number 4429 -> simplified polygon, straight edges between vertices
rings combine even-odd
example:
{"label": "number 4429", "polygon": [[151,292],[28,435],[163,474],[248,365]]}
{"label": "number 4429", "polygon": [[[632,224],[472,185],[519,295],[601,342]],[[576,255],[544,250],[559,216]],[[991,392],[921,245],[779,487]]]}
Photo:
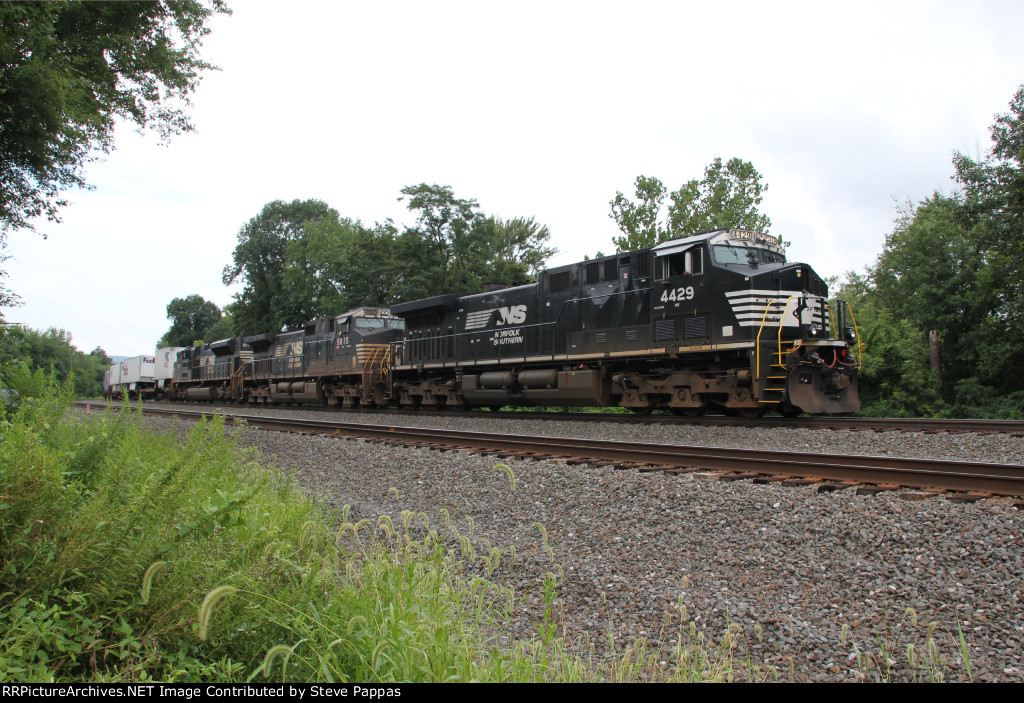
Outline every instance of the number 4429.
{"label": "number 4429", "polygon": [[661,296],[661,302],[674,302],[688,300],[692,300],[694,297],[694,290],[692,286],[687,287],[680,287],[676,289],[666,289]]}

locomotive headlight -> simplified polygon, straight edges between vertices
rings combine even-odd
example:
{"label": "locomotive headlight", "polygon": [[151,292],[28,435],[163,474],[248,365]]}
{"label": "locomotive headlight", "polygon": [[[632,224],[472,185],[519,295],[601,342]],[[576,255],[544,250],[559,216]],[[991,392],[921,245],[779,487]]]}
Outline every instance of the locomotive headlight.
{"label": "locomotive headlight", "polygon": [[846,340],[851,343],[856,342],[857,338],[856,331],[854,327],[846,327],[844,330],[844,336]]}

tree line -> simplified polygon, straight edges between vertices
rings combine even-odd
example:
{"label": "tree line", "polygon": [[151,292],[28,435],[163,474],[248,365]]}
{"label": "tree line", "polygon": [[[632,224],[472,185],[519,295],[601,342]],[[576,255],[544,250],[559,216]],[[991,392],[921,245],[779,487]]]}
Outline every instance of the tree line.
{"label": "tree line", "polygon": [[[904,206],[876,261],[862,273],[848,272],[837,293],[853,302],[864,346],[861,392],[867,413],[886,415],[1024,418],[1024,85],[1011,100],[1008,113],[997,115],[991,128],[991,148],[978,160],[957,151],[953,159],[957,189],[949,195],[938,191],[922,201]],[[931,346],[937,346],[934,364]]]}
{"label": "tree line", "polygon": [[0,388],[21,388],[30,382],[29,375],[40,371],[51,375],[62,383],[71,381],[76,395],[80,397],[97,397],[102,393],[104,375],[114,362],[100,346],[87,354],[74,347],[71,334],[62,329],[50,328],[44,331],[14,325],[6,326],[0,321]]}
{"label": "tree line", "polygon": [[455,292],[481,291],[485,283],[521,284],[533,280],[555,250],[550,244],[550,230],[532,217],[503,218],[482,213],[476,200],[457,198],[450,187],[423,183],[402,189],[400,199],[415,216],[415,223],[400,228],[390,220],[370,226],[341,214],[320,200],[272,201],[240,229],[231,262],[223,269],[223,284],[241,283],[242,288],[221,314],[215,305],[195,295],[172,300],[167,309],[172,325],[160,344],[180,346],[222,338],[227,326],[234,335],[255,334],[294,326],[361,306],[381,306]]}

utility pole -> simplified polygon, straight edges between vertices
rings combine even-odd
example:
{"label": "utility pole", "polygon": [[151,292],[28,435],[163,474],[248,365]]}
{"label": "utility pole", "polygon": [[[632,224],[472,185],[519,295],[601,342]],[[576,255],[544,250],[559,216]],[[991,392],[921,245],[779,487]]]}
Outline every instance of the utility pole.
{"label": "utility pole", "polygon": [[941,387],[941,376],[939,350],[938,330],[930,330],[929,335],[930,357],[931,361],[930,365],[934,376],[936,391],[938,397]]}

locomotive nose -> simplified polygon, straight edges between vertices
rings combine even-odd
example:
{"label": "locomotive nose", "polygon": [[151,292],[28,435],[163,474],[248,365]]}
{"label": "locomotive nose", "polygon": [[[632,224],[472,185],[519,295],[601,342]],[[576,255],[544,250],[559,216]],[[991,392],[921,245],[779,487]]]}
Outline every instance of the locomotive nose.
{"label": "locomotive nose", "polygon": [[771,271],[767,271],[752,277],[753,288],[784,291],[804,291],[813,295],[827,296],[827,286],[811,267],[803,263],[784,264]]}

